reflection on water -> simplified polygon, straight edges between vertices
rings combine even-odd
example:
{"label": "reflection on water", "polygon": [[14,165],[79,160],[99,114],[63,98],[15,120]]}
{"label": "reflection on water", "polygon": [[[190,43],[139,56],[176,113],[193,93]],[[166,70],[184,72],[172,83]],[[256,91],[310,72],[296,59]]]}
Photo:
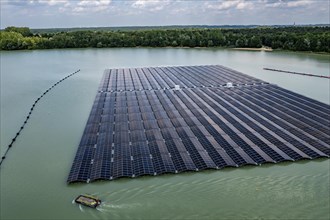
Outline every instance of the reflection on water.
{"label": "reflection on water", "polygon": [[[329,182],[329,159],[319,159],[311,161],[285,162],[277,164],[264,164],[260,166],[245,166],[241,168],[229,168],[199,172],[189,172],[176,175],[171,174],[154,177],[147,176],[134,179],[125,178],[110,182],[102,181],[89,184],[80,184],[66,185],[66,179],[86,122],[104,69],[114,67],[221,64],[324,102],[329,102],[329,80],[282,74],[267,73],[261,69],[266,66],[272,68],[287,69],[318,74],[329,72],[329,56],[277,52],[273,53],[208,49],[85,49],[81,50],[58,50],[1,52],[1,147],[6,146],[10,139],[16,132],[30,107],[30,103],[43,91],[59,79],[76,69],[81,69],[80,73],[73,78],[64,82],[47,95],[47,99],[41,101],[25,130],[17,141],[0,171],[1,219],[181,219],[329,219]],[[71,201],[82,193],[88,193],[98,196],[103,203],[96,209],[80,206]]]}

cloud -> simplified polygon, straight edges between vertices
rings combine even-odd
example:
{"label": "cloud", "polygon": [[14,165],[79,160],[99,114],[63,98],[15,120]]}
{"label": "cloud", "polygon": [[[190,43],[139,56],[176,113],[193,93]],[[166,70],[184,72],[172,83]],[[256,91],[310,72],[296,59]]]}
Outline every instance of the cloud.
{"label": "cloud", "polygon": [[184,24],[198,24],[202,25],[231,24],[292,24],[294,21],[301,24],[316,23],[329,23],[329,4],[328,0],[96,0],[1,0],[1,26],[20,25],[34,27],[52,27],[92,26],[161,25]]}
{"label": "cloud", "polygon": [[254,6],[252,2],[248,2],[242,1],[243,2],[239,2],[236,6],[236,9],[242,10],[245,9],[251,9],[255,8],[252,6]]}
{"label": "cloud", "polygon": [[[269,1],[265,1],[267,7],[280,8],[291,8],[307,6],[312,4],[318,1],[314,0],[267,0]],[[326,1],[327,0],[323,1],[326,2]]]}
{"label": "cloud", "polygon": [[109,7],[112,1],[110,0],[92,0],[94,1],[88,0],[83,0],[76,2],[76,4],[69,5],[69,9],[73,10],[71,11],[76,13],[89,12],[96,12],[105,11],[110,8]]}
{"label": "cloud", "polygon": [[[135,1],[130,5],[134,8],[141,9],[145,9],[151,11],[158,11],[164,9],[164,7],[168,6],[171,2],[170,0],[136,0],[138,1]],[[172,1],[173,4],[176,1]]]}
{"label": "cloud", "polygon": [[227,10],[236,9],[240,10],[247,9],[252,9],[255,3],[257,3],[257,2],[242,0],[223,0],[221,1],[208,1],[206,4],[206,5],[208,9],[219,10]]}
{"label": "cloud", "polygon": [[312,1],[310,0],[300,0],[296,1],[291,1],[287,3],[287,6],[290,7],[295,7],[306,6],[312,4]]}
{"label": "cloud", "polygon": [[[31,12],[36,10],[41,7],[47,10],[57,11],[62,13],[67,12],[72,12],[76,13],[85,12],[96,12],[103,11],[108,9],[112,2],[112,0],[1,0],[1,4],[12,6],[21,6],[26,8],[24,9],[29,9]],[[42,11],[39,12],[42,13]]]}
{"label": "cloud", "polygon": [[29,1],[19,0],[1,0],[1,6],[25,6],[29,4]]}
{"label": "cloud", "polygon": [[[29,0],[25,2],[29,3],[27,4],[34,5],[47,5],[52,6],[64,4],[68,3],[69,0]],[[12,0],[14,1],[16,0]]]}
{"label": "cloud", "polygon": [[68,3],[68,0],[31,0],[29,1],[28,1],[31,5],[36,4],[34,5],[41,4],[52,6],[64,4]]}
{"label": "cloud", "polygon": [[112,0],[96,0],[92,1],[88,0],[84,0],[80,1],[77,5],[84,7],[95,7],[106,6],[110,5],[111,1]]}

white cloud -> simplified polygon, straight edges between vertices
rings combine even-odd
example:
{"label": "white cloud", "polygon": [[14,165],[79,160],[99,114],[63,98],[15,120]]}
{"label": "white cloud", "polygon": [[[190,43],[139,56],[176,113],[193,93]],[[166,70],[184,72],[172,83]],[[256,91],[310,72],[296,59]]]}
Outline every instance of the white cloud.
{"label": "white cloud", "polygon": [[0,0],[1,1],[1,5],[5,5],[20,6],[24,6],[22,7],[29,6],[39,6],[37,5],[44,6],[50,6],[64,4],[68,3],[71,0]]}
{"label": "white cloud", "polygon": [[[282,0],[279,0],[275,1],[266,1],[266,6],[268,7],[279,8],[277,7],[288,8],[301,7],[310,5],[316,2],[315,0],[292,0],[288,1]],[[323,1],[326,2],[326,0]]]}
{"label": "white cloud", "polygon": [[68,3],[69,0],[29,0],[28,3],[32,5],[47,5],[51,6],[64,4]]}
{"label": "white cloud", "polygon": [[54,12],[66,13],[75,12],[73,13],[90,12],[98,12],[108,10],[113,0],[0,0],[2,4],[14,6],[14,7],[19,6],[23,7],[27,10],[31,11],[31,13],[34,11],[38,11],[41,13],[50,10]]}
{"label": "white cloud", "polygon": [[252,9],[254,5],[253,2],[244,0],[223,0],[221,1],[211,1],[206,3],[208,9],[221,10],[225,10],[236,9],[240,10],[245,9]]}
{"label": "white cloud", "polygon": [[290,7],[295,7],[306,6],[312,4],[312,1],[310,0],[300,0],[296,1],[291,1],[287,3],[287,6]]}
{"label": "white cloud", "polygon": [[66,0],[48,0],[47,3],[48,5],[52,6],[55,5],[66,4],[69,2]]}
{"label": "white cloud", "polygon": [[110,0],[81,0],[71,7],[72,12],[76,13],[89,12],[96,12],[105,11],[110,8],[109,7],[112,1]]}
{"label": "white cloud", "polygon": [[253,9],[253,3],[249,2],[239,2],[236,7],[236,8],[240,10],[245,9]]}
{"label": "white cloud", "polygon": [[232,1],[216,2],[208,2],[207,4],[209,9],[213,9],[224,10],[231,8],[237,5],[239,1],[234,0]]}
{"label": "white cloud", "polygon": [[64,26],[84,26],[89,25],[93,26],[122,25],[158,25],[181,24],[261,24],[291,24],[294,20],[298,23],[329,23],[329,13],[328,0],[205,0],[100,0],[1,0],[1,26],[18,25],[23,25],[33,27],[41,26],[46,27],[51,25]]}
{"label": "white cloud", "polygon": [[79,2],[78,5],[84,7],[97,7],[106,6],[110,5],[111,1],[112,0],[92,0],[94,1],[88,0],[83,0]]}
{"label": "white cloud", "polygon": [[142,9],[146,9],[152,11],[158,11],[164,9],[164,7],[170,4],[170,1],[168,0],[138,0],[134,2],[133,2],[131,6],[134,8]]}

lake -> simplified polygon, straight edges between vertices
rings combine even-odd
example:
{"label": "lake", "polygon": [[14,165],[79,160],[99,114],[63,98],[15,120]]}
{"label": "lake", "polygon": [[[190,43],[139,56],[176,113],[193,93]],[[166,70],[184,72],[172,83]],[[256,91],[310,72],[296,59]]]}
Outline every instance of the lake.
{"label": "lake", "polygon": [[[153,177],[127,178],[111,181],[67,185],[66,180],[92,106],[104,69],[109,68],[218,64],[226,66],[325,103],[330,103],[330,79],[302,76],[263,70],[264,67],[324,75],[330,75],[330,56],[303,53],[281,52],[236,51],[227,49],[123,48],[121,49],[79,49],[0,52],[1,59],[1,156],[21,126],[34,101],[48,88],[63,77],[81,68],[80,72],[52,89],[37,105],[29,121],[13,146],[1,167],[0,175],[1,219],[330,219],[330,159],[306,160],[292,163],[268,164],[238,168],[227,168],[220,170],[211,170]],[[98,210],[82,207],[72,203],[75,197],[83,193],[97,194],[104,202]]]}

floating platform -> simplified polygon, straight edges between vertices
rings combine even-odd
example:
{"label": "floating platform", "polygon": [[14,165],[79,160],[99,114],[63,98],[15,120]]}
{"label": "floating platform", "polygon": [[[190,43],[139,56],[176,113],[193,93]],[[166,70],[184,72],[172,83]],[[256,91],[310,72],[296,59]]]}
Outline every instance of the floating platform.
{"label": "floating platform", "polygon": [[218,169],[226,167],[238,167],[249,164],[254,165],[304,159],[311,159],[330,156],[330,106],[228,68],[217,65],[189,66],[121,69],[110,69],[105,71],[71,169],[67,182],[87,182],[99,180],[111,180],[123,177],[136,177],[144,175],[158,175],[166,173],[178,173],[186,171],[198,171],[206,169]]}

